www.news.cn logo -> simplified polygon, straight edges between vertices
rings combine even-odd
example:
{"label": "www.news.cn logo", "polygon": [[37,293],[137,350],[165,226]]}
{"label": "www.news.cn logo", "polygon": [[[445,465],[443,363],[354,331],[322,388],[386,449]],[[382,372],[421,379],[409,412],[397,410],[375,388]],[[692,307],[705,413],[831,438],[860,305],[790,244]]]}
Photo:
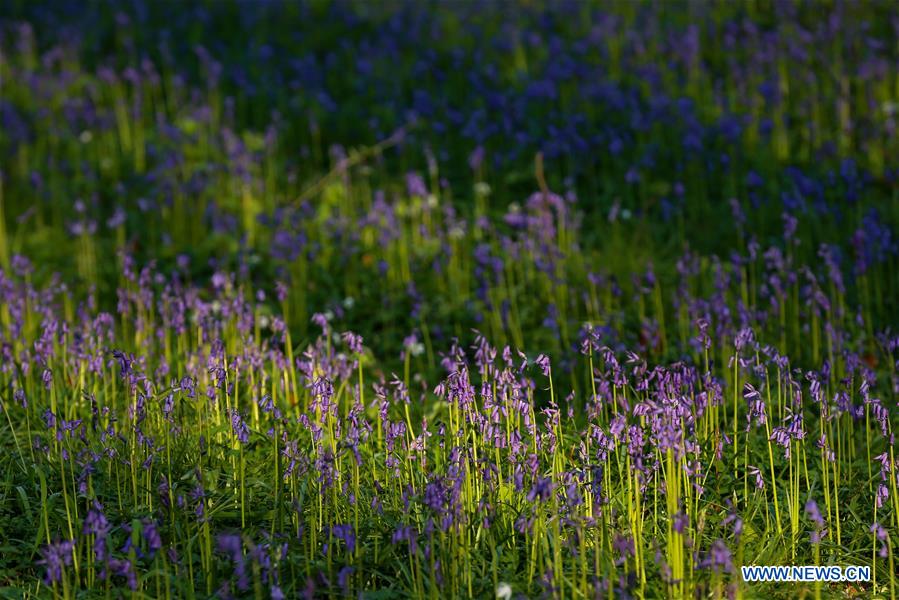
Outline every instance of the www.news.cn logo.
{"label": "www.news.cn logo", "polygon": [[871,579],[870,567],[855,566],[744,566],[741,568],[743,580],[747,582],[866,582]]}

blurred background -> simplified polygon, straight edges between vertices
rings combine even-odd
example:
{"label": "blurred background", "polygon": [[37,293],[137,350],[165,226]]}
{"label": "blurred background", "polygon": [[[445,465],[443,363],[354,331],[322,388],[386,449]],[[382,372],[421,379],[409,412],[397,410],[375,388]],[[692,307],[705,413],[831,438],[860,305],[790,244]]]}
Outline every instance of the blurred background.
{"label": "blurred background", "polygon": [[[602,328],[607,342],[634,344],[653,358],[672,360],[690,352],[689,335],[672,325],[688,309],[685,294],[709,299],[702,311],[723,335],[746,323],[764,327],[767,298],[796,295],[786,310],[800,312],[812,296],[807,281],[771,280],[804,265],[823,281],[837,269],[850,306],[861,305],[872,354],[874,332],[897,323],[897,140],[899,19],[891,2],[288,2],[35,2],[11,0],[0,9],[0,154],[3,181],[0,262],[7,270],[15,255],[28,256],[32,281],[47,282],[58,272],[77,299],[92,296],[101,307],[114,308],[124,255],[205,289],[214,273],[227,271],[265,291],[260,302],[277,305],[276,281],[291,291],[286,307],[297,341],[318,332],[310,317],[320,311],[339,329],[357,330],[388,361],[416,343],[418,369],[432,371],[452,337],[471,339],[476,328],[495,342],[571,355],[586,322]],[[798,331],[773,331],[786,350],[813,363],[817,358]],[[714,310],[714,292],[739,302],[743,308]],[[542,182],[535,161],[542,154]]]}

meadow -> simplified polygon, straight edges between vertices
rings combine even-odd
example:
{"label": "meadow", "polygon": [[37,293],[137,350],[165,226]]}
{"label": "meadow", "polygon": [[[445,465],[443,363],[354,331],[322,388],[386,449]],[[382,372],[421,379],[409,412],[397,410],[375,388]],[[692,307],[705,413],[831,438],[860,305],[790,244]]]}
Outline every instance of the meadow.
{"label": "meadow", "polygon": [[[9,0],[0,6],[0,583],[0,598],[568,598],[897,598],[899,498],[895,432],[899,395],[899,8],[891,2],[347,2],[36,2]],[[869,582],[743,582],[740,567],[750,565],[869,566]]]}

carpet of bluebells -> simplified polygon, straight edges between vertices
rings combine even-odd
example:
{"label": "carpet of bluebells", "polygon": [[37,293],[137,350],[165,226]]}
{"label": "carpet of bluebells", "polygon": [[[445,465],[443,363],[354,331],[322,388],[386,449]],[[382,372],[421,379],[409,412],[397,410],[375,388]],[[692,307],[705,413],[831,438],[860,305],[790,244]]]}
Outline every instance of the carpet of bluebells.
{"label": "carpet of bluebells", "polygon": [[[899,396],[899,8],[893,2],[447,2],[90,2],[6,0],[0,11],[0,598],[738,598],[897,598],[899,502],[895,431]],[[740,565],[870,565],[868,582],[744,583]]]}

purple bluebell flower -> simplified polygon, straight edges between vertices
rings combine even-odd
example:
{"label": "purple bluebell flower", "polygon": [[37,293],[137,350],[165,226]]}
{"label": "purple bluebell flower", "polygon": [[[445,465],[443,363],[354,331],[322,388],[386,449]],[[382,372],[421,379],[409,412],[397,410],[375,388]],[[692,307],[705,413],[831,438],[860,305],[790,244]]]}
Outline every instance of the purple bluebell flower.
{"label": "purple bluebell flower", "polygon": [[363,337],[348,331],[342,334],[342,338],[351,352],[359,354],[363,352]]}
{"label": "purple bluebell flower", "polygon": [[150,519],[145,519],[143,523],[142,534],[143,539],[146,544],[149,551],[149,556],[152,557],[162,548],[162,542],[156,522]]}
{"label": "purple bluebell flower", "polygon": [[248,443],[250,431],[248,426],[237,410],[232,410],[230,414],[230,419],[233,433],[239,442],[243,444]]}
{"label": "purple bluebell flower", "polygon": [[540,368],[544,376],[549,376],[551,368],[550,361],[549,357],[544,354],[540,354],[535,360],[535,364]]}
{"label": "purple bluebell flower", "polygon": [[62,572],[64,567],[72,565],[73,558],[74,542],[69,540],[65,540],[49,544],[42,549],[41,554],[42,558],[37,563],[45,567],[44,583],[48,586],[61,581],[63,574]]}
{"label": "purple bluebell flower", "polygon": [[240,591],[246,591],[249,587],[249,582],[246,571],[245,560],[243,553],[243,542],[240,535],[236,534],[219,534],[216,539],[216,547],[218,551],[226,555],[232,561],[234,568],[234,573],[237,578],[237,586]]}
{"label": "purple bluebell flower", "polygon": [[718,539],[713,542],[711,548],[699,562],[699,565],[704,568],[708,568],[716,572],[731,572],[733,568],[731,551],[723,540]]}

